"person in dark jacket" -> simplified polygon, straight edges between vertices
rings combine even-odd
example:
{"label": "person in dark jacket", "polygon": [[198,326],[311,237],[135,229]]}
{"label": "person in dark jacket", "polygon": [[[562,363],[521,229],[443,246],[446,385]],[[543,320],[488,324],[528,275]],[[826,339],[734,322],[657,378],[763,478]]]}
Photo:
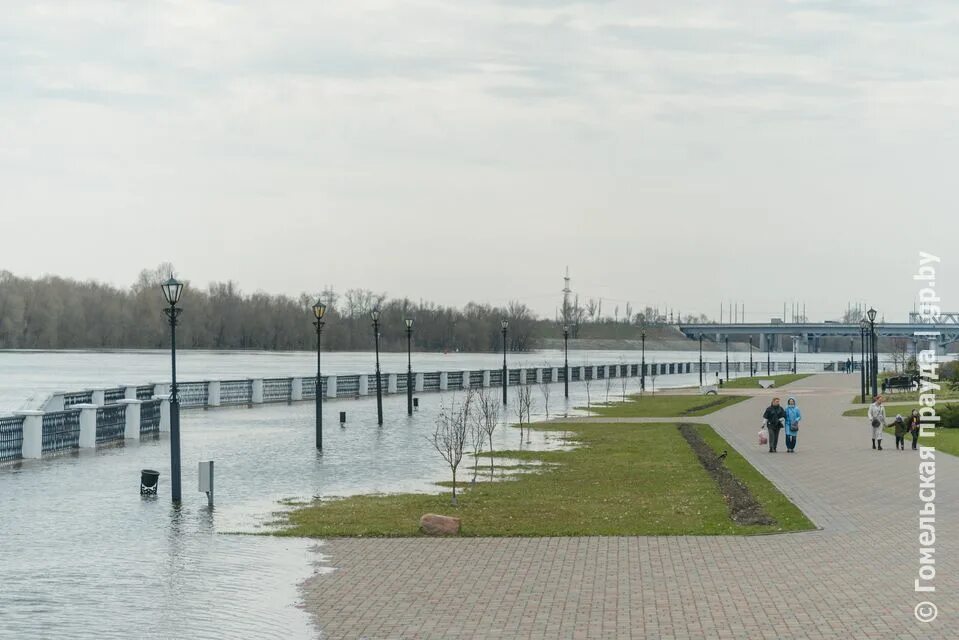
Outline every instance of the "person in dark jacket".
{"label": "person in dark jacket", "polygon": [[908,429],[903,416],[901,414],[897,414],[894,421],[894,428],[896,440],[896,448],[899,450],[904,450],[905,439],[905,435]]}
{"label": "person in dark jacket", "polygon": [[769,452],[776,452],[780,430],[784,427],[786,419],[786,415],[785,411],[780,404],[780,399],[777,397],[772,400],[771,404],[765,411],[763,415],[769,436]]}
{"label": "person in dark jacket", "polygon": [[912,413],[909,418],[908,425],[908,429],[912,439],[912,449],[917,451],[917,446],[920,429],[921,418],[918,409],[913,409]]}

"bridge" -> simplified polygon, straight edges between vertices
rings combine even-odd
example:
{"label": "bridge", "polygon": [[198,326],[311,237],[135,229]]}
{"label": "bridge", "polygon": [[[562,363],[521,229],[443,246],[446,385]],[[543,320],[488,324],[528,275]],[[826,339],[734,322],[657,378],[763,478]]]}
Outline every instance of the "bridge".
{"label": "bridge", "polygon": [[[726,337],[758,337],[756,344],[761,351],[784,351],[785,339],[799,338],[799,351],[818,352],[821,337],[846,337],[858,340],[860,333],[860,323],[825,322],[821,323],[774,323],[711,323],[678,325],[678,329],[689,338],[697,340],[700,334],[720,342]],[[959,341],[959,313],[941,314],[938,323],[921,323],[913,313],[910,322],[898,323],[875,323],[877,336],[887,338],[906,338],[915,349],[915,342],[921,338],[923,332],[940,332],[939,345],[943,346]]]}

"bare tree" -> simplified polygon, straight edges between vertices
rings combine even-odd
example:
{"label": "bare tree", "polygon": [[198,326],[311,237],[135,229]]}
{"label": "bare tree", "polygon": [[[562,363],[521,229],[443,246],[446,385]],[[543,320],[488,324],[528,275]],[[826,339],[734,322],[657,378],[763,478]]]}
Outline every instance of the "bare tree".
{"label": "bare tree", "polygon": [[[480,424],[482,432],[484,433],[489,445],[489,450],[492,454],[493,448],[493,435],[499,423],[500,402],[498,397],[486,388],[482,388],[476,395],[476,411],[474,419]],[[492,480],[494,469],[494,461],[491,454],[490,463],[491,478]]]}
{"label": "bare tree", "polygon": [[457,505],[456,488],[456,473],[469,438],[469,425],[471,412],[472,392],[468,391],[465,400],[459,405],[454,397],[448,405],[442,406],[440,413],[437,417],[435,431],[428,439],[450,467],[452,475],[452,494],[451,505]]}
{"label": "bare tree", "polygon": [[474,485],[477,479],[479,461],[479,457],[483,450],[485,444],[486,434],[485,424],[482,417],[482,410],[478,410],[474,407],[477,404],[475,394],[470,404],[475,408],[471,411],[471,415],[467,417],[469,441],[472,450],[473,458],[473,475],[472,482]]}
{"label": "bare tree", "polygon": [[905,370],[909,357],[909,340],[905,338],[896,338],[892,340],[892,347],[891,351],[894,368],[897,371]]}
{"label": "bare tree", "polygon": [[552,377],[550,382],[547,382],[545,378],[545,372],[548,365],[544,364],[543,370],[544,374],[540,380],[539,387],[544,399],[544,407],[547,421],[549,418],[549,403],[552,385]]}
{"label": "bare tree", "polygon": [[530,435],[531,413],[534,407],[534,403],[532,387],[528,385],[524,385],[520,389],[517,395],[518,401],[521,431],[522,438],[522,425],[525,417],[527,436],[527,442],[530,442]]}

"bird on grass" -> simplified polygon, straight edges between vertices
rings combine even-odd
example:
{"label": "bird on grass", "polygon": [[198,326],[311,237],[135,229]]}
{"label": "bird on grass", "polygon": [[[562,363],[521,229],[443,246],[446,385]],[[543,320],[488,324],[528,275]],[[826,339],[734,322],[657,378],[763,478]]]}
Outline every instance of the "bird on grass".
{"label": "bird on grass", "polygon": [[727,458],[728,452],[729,451],[725,450],[718,456],[717,460],[723,460]]}

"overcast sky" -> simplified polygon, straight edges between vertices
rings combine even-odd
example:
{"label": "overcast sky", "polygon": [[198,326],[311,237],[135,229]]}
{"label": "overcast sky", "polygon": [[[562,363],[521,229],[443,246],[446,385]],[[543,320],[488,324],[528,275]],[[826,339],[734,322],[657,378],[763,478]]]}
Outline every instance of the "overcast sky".
{"label": "overcast sky", "polygon": [[912,308],[918,250],[940,254],[943,306],[959,310],[955,159],[959,105],[959,3],[932,1],[563,2],[559,0],[279,2],[4,2],[0,13],[0,267],[21,275],[58,274],[128,286],[141,268],[172,260],[181,276],[197,283],[233,279],[244,289],[283,293],[359,287],[453,304],[523,299],[541,314],[554,314],[567,264],[581,297],[604,297],[604,311],[629,301],[717,315],[723,301],[742,300],[752,321],[780,313],[785,300],[804,301],[812,319],[835,318],[853,301],[865,301],[896,320]]}

